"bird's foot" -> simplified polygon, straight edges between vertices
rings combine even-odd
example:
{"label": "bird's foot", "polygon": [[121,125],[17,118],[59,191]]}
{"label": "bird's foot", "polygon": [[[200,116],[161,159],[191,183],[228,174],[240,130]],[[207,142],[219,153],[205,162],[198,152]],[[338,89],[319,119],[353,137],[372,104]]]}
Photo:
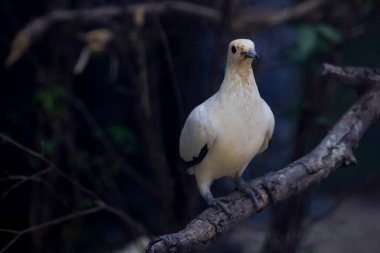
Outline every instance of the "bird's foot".
{"label": "bird's foot", "polygon": [[209,206],[211,206],[222,209],[230,218],[232,215],[232,213],[224,203],[219,199],[214,198],[211,194],[210,192],[208,195],[207,193],[204,197]]}
{"label": "bird's foot", "polygon": [[259,200],[257,199],[261,198],[260,191],[254,187],[253,187],[250,185],[240,177],[234,179],[235,184],[237,188],[238,189],[247,195],[251,198],[255,208],[259,208]]}
{"label": "bird's foot", "polygon": [[221,208],[230,218],[232,215],[232,213],[228,208],[221,200],[217,199],[212,199],[214,200],[209,203],[207,203],[211,206],[217,207]]}
{"label": "bird's foot", "polygon": [[146,252],[151,252],[155,244],[162,242],[165,246],[168,252],[174,252],[176,248],[176,242],[172,239],[175,239],[175,237],[171,237],[170,235],[165,235],[167,236],[160,236],[152,239],[149,243],[146,248]]}

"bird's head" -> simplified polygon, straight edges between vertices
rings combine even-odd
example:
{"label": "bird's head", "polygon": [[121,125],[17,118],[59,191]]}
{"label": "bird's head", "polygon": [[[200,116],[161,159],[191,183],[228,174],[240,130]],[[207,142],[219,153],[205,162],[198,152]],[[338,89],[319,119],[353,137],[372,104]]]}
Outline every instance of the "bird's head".
{"label": "bird's head", "polygon": [[251,40],[247,39],[237,39],[230,42],[228,49],[227,61],[231,63],[235,62],[239,63],[242,62],[247,62],[251,63],[253,59],[258,60],[259,58],[258,54],[257,54],[255,49],[255,45]]}

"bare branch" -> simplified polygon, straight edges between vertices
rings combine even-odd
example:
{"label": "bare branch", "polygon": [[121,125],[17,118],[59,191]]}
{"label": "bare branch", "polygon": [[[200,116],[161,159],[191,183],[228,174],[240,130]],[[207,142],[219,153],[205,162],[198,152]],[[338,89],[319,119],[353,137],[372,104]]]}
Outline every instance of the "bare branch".
{"label": "bare branch", "polygon": [[284,23],[302,18],[319,8],[328,1],[324,0],[309,0],[307,1],[303,1],[296,5],[279,10],[273,11],[249,11],[238,14],[232,25],[233,30],[241,30],[248,27],[253,25],[261,27],[261,28],[271,26],[279,25]]}
{"label": "bare branch", "polygon": [[0,139],[3,139],[4,141],[9,143],[18,148],[22,150],[28,154],[37,158],[40,160],[41,160],[50,166],[53,164],[46,158],[41,154],[35,151],[30,149],[18,142],[14,140],[5,134],[1,133],[0,134]]}
{"label": "bare branch", "polygon": [[19,231],[15,230],[4,229],[0,229],[0,232],[6,233],[10,233],[15,234],[15,237],[3,247],[0,251],[0,253],[4,252],[12,246],[22,235],[38,230],[49,227],[55,225],[74,219],[97,212],[103,209],[103,207],[101,206],[97,206],[86,210],[79,211],[50,221],[34,226]]}
{"label": "bare branch", "polygon": [[20,231],[9,229],[0,229],[0,233],[5,233],[18,234],[19,232]]}
{"label": "bare branch", "polygon": [[183,122],[182,121],[184,117],[183,106],[182,98],[180,90],[180,86],[179,84],[176,76],[175,65],[173,61],[172,53],[170,48],[168,39],[164,29],[163,29],[159,15],[155,15],[156,24],[164,50],[165,57],[168,65],[170,77],[171,78],[172,86],[174,93],[178,111],[179,122]]}
{"label": "bare branch", "polygon": [[0,182],[2,182],[10,180],[19,180],[18,182],[13,185],[7,190],[2,194],[1,198],[5,198],[9,193],[21,185],[27,182],[32,181],[39,181],[41,180],[40,176],[41,176],[48,173],[52,171],[52,168],[50,167],[46,169],[38,172],[30,176],[18,175],[9,176],[0,179]]}
{"label": "bare branch", "polygon": [[31,180],[39,179],[39,175],[40,176],[49,172],[53,170],[50,168],[43,170],[36,173],[30,176],[22,175],[11,175],[1,178],[0,177],[0,182],[4,182],[14,180],[18,181]]}
{"label": "bare branch", "polygon": [[0,133],[0,138],[27,153],[42,161],[55,171],[58,175],[62,177],[68,181],[74,186],[83,192],[92,197],[95,199],[100,199],[95,192],[92,191],[82,185],[74,179],[73,179],[64,172],[61,170],[52,162],[43,155],[33,150],[32,150],[18,142],[6,135],[2,133]]}
{"label": "bare branch", "polygon": [[367,86],[376,84],[380,83],[380,69],[374,69],[355,67],[341,67],[330,64],[324,63],[323,68],[322,75],[326,76],[339,82],[342,82],[355,88],[366,88]]}
{"label": "bare branch", "polygon": [[[55,11],[34,20],[25,26],[15,37],[12,43],[11,50],[5,62],[5,66],[9,67],[24,55],[31,45],[52,28],[58,25],[73,22],[86,22],[90,21],[97,22],[112,19],[123,15],[148,14],[161,14],[173,12],[196,16],[207,20],[212,23],[218,23],[222,20],[223,14],[221,11],[206,6],[180,1],[168,1],[159,3],[147,3],[124,6],[110,6],[98,8],[75,10]],[[249,27],[250,31],[252,27],[257,28],[278,25],[292,20],[296,20],[301,18],[321,7],[328,0],[307,0],[291,7],[279,10],[271,11],[259,11],[253,10],[249,12],[243,11],[237,12],[231,25],[232,30],[236,30],[240,31]]]}
{"label": "bare branch", "polygon": [[106,210],[113,214],[117,214],[118,217],[123,219],[128,224],[137,231],[145,231],[143,225],[134,220],[128,213],[124,212],[113,206],[108,204],[103,200],[94,192],[84,186],[74,179],[73,179],[61,170],[52,162],[44,156],[40,154],[35,151],[30,149],[6,135],[0,132],[0,138],[27,153],[41,160],[47,164],[51,169],[78,189],[91,197],[103,207]]}
{"label": "bare branch", "polygon": [[170,11],[175,11],[198,16],[202,16],[211,20],[219,20],[220,14],[218,11],[211,8],[186,2],[176,2],[153,3],[148,3],[125,6],[111,6],[89,9],[59,11],[55,11],[34,20],[22,29],[16,36],[12,44],[12,49],[5,62],[5,66],[9,67],[21,57],[29,48],[32,43],[40,38],[45,33],[54,26],[68,22],[79,21],[94,21],[107,20],[124,15],[133,14],[137,12],[144,13],[158,13],[158,14]]}
{"label": "bare branch", "polygon": [[[241,221],[258,212],[270,204],[274,202],[285,200],[290,196],[301,192],[325,178],[332,172],[339,168],[351,165],[356,164],[356,160],[353,154],[353,149],[357,147],[361,138],[368,129],[372,125],[379,119],[380,113],[380,87],[376,85],[368,89],[335,125],[321,142],[313,151],[284,168],[278,171],[270,173],[260,178],[254,180],[250,183],[260,189],[260,193],[261,197],[257,208],[253,206],[251,199],[242,193],[237,191],[225,198],[228,209],[232,211],[232,215],[230,217],[219,209],[213,208],[208,208],[188,224],[185,229],[177,233],[161,236],[151,241],[147,248],[147,253],[178,252],[190,252],[195,249],[203,249],[219,236],[229,230]],[[355,73],[355,68],[351,70]],[[358,69],[359,74],[362,69]]]}

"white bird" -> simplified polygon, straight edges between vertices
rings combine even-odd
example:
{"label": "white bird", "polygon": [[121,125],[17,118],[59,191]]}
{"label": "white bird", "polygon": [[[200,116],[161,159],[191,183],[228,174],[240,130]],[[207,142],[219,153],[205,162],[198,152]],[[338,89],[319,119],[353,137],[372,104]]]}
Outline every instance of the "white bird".
{"label": "white bird", "polygon": [[232,41],[228,46],[227,62],[224,79],[218,92],[194,109],[188,117],[182,130],[180,138],[180,155],[189,168],[188,172],[195,175],[200,193],[209,205],[218,206],[228,213],[221,201],[214,198],[210,190],[213,180],[226,176],[232,177],[238,189],[250,195],[257,206],[254,190],[240,177],[249,163],[257,154],[266,150],[274,130],[274,117],[270,108],[260,95],[255,81],[251,64],[254,59],[258,59],[254,43],[247,39],[238,39]]}

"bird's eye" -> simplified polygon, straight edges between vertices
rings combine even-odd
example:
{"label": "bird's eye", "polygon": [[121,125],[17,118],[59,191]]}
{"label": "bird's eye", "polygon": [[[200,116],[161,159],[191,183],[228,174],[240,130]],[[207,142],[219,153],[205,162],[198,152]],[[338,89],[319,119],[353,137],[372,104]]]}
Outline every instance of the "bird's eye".
{"label": "bird's eye", "polygon": [[236,53],[236,48],[237,47],[233,46],[231,47],[231,51],[233,54]]}

